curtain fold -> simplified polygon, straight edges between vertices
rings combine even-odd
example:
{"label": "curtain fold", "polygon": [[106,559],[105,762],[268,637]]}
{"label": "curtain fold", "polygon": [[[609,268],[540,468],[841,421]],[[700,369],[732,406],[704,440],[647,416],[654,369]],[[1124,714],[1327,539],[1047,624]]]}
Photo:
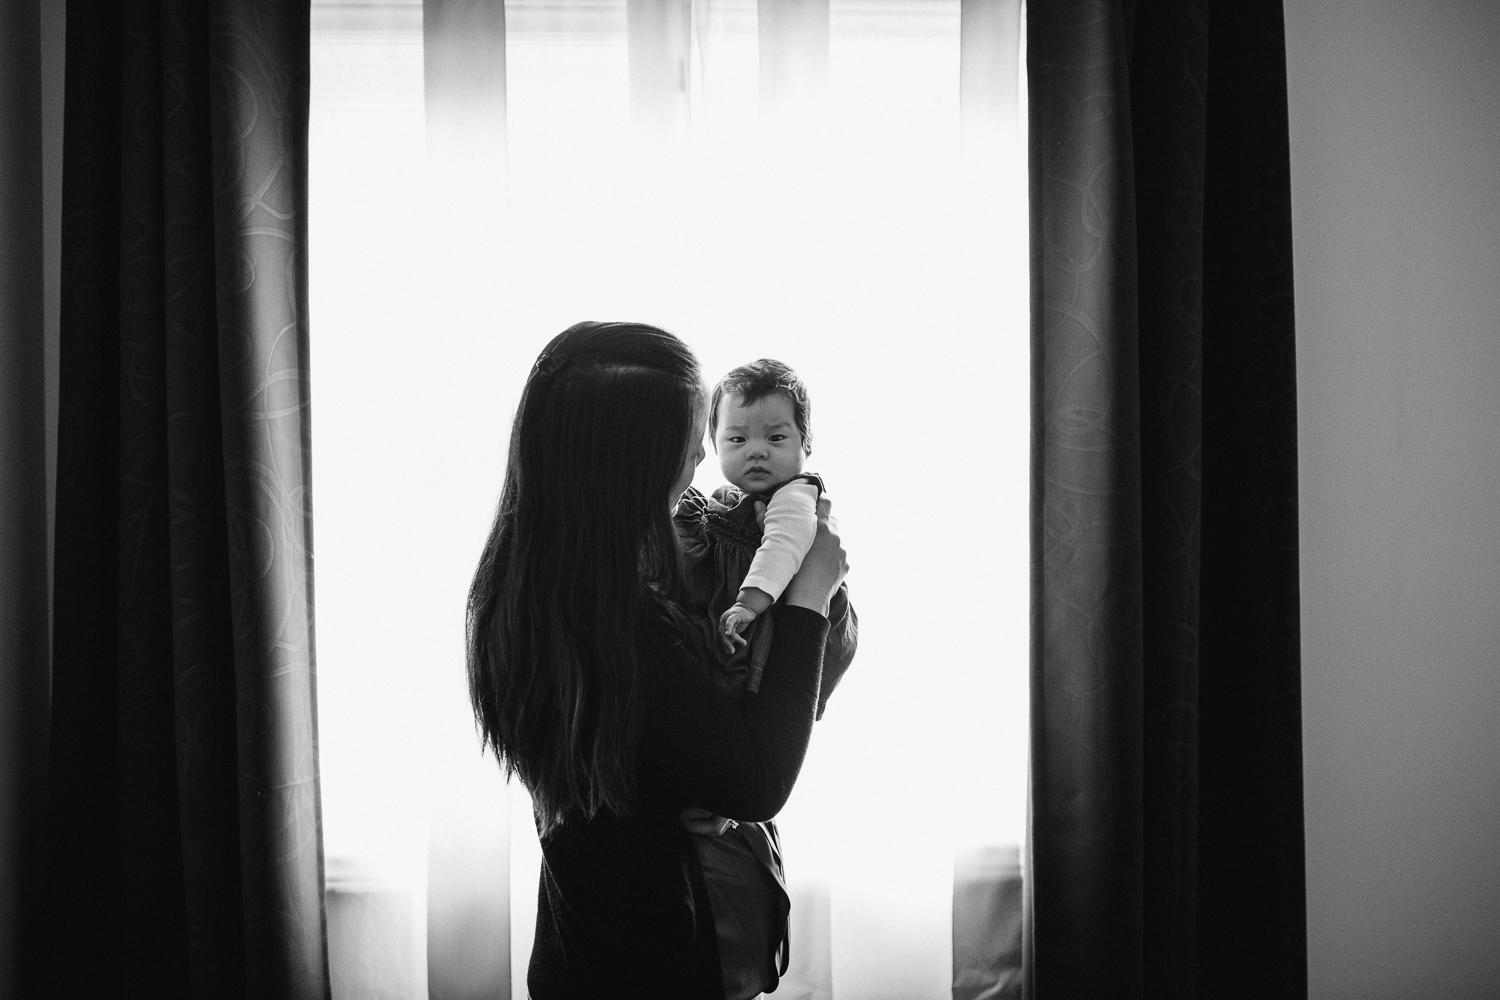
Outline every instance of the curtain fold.
{"label": "curtain fold", "polygon": [[0,471],[0,687],[0,996],[22,996],[21,961],[29,947],[27,915],[45,898],[45,886],[30,860],[39,854],[45,770],[48,669],[48,498],[44,276],[44,138],[42,74],[43,56],[40,5],[34,1],[0,5]]}
{"label": "curtain fold", "polygon": [[423,101],[429,150],[439,159],[465,161],[478,159],[491,162],[497,173],[503,164],[506,132],[506,4],[487,0],[421,0],[424,57]]}
{"label": "curtain fold", "polygon": [[629,76],[629,93],[632,118],[637,129],[659,141],[686,133],[690,114],[689,85],[693,27],[692,0],[625,0]]}
{"label": "curtain fold", "polygon": [[1032,225],[1033,477],[1032,737],[1027,987],[1030,996],[1295,997],[1306,993],[1299,689],[1294,357],[1284,41],[1280,6],[1187,0],[1150,5],[1113,0],[1030,5],[1028,16]]}
{"label": "curtain fold", "polygon": [[785,112],[811,104],[816,105],[825,98],[829,81],[831,0],[756,0],[757,19],[760,105],[766,111]]}
{"label": "curtain fold", "polygon": [[117,5],[69,4],[65,103],[62,316],[48,874],[51,891],[40,993],[59,996],[327,997],[312,634],[306,253],[308,5],[240,0],[135,0]]}

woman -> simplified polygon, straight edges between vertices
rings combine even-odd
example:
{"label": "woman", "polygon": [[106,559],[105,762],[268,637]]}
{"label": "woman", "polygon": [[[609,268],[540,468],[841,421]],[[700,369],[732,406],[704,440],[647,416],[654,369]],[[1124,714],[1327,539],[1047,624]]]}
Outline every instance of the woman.
{"label": "woman", "polygon": [[[724,998],[715,922],[687,825],[724,831],[727,821],[766,821],[782,809],[802,764],[819,700],[831,602],[848,567],[825,501],[820,503],[817,538],[788,589],[758,695],[736,703],[710,678],[695,631],[678,603],[683,591],[671,510],[704,455],[705,397],[697,362],[686,346],[666,332],[645,325],[582,323],[555,337],[536,361],[518,408],[500,505],[469,596],[469,690],[483,738],[508,774],[518,774],[532,796],[543,853],[536,934],[527,982],[533,1000],[580,997]],[[852,620],[842,599],[835,615],[852,636]]]}

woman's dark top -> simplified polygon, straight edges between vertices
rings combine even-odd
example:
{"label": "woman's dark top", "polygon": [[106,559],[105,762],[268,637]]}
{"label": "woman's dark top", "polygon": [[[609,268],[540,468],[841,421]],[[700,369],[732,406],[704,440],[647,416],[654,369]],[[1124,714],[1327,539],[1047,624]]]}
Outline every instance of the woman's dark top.
{"label": "woman's dark top", "polygon": [[[690,805],[743,821],[770,819],[783,807],[804,759],[818,705],[824,648],[830,621],[814,611],[787,605],[780,614],[759,694],[737,703],[713,679],[678,631],[664,621],[644,627],[639,643],[641,663],[650,680],[641,746],[639,807],[628,817],[601,814],[588,821],[565,823],[543,839],[536,936],[527,976],[532,1000],[567,998],[650,998],[654,1000],[723,1000],[715,930],[699,861],[678,813]],[[837,629],[847,630],[852,652],[854,620],[845,599],[830,610]]]}

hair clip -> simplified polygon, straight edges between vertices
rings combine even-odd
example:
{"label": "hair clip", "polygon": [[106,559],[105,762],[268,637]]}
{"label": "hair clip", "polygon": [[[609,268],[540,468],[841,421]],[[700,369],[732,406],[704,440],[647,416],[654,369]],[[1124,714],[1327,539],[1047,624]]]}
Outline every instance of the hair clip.
{"label": "hair clip", "polygon": [[540,381],[552,377],[568,361],[568,355],[564,353],[551,353],[543,352],[538,357],[533,368],[531,377]]}

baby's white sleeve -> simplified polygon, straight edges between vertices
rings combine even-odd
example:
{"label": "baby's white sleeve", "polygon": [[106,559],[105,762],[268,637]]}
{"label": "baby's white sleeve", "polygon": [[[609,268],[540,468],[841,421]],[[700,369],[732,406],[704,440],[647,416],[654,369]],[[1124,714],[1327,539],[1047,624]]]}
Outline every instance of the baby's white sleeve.
{"label": "baby's white sleeve", "polygon": [[816,503],[819,493],[818,485],[797,480],[782,487],[771,498],[766,509],[762,540],[743,583],[742,588],[754,587],[766,593],[774,600],[778,599],[799,568],[814,540],[817,526]]}

